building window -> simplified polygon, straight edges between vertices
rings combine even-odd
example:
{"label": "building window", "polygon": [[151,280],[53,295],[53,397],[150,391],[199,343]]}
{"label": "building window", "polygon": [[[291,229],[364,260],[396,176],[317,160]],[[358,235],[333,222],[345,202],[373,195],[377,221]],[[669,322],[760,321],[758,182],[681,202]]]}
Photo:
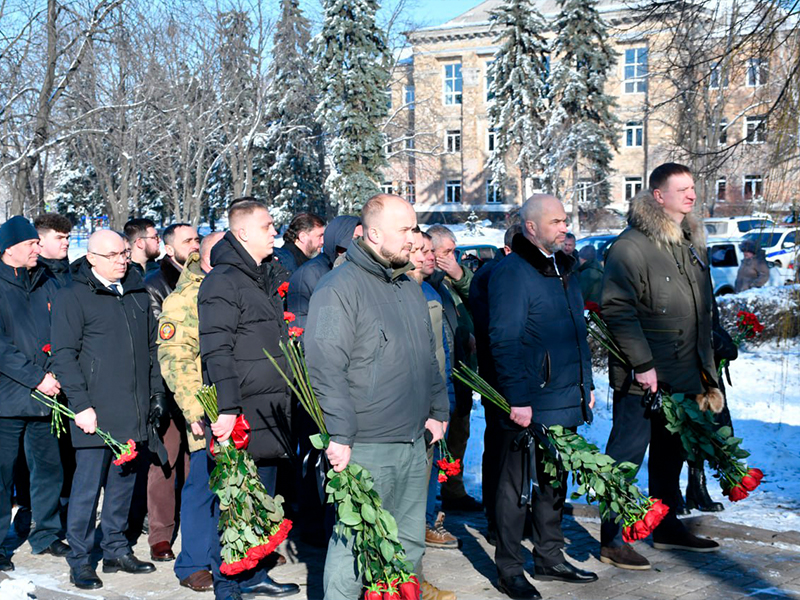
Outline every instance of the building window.
{"label": "building window", "polygon": [[577,200],[579,204],[585,206],[588,204],[590,191],[592,184],[590,180],[579,180],[576,185],[576,194]]}
{"label": "building window", "polygon": [[544,185],[544,179],[540,177],[533,177],[531,183],[531,188],[533,193],[546,193]]}
{"label": "building window", "polygon": [[461,180],[449,180],[446,182],[445,193],[445,203],[461,203]]}
{"label": "building window", "polygon": [[486,103],[491,102],[494,98],[494,94],[491,88],[494,79],[493,68],[494,60],[486,62],[485,67],[486,73],[485,77],[486,99]]}
{"label": "building window", "polygon": [[648,73],[647,54],[647,47],[640,48],[625,49],[624,80],[624,91],[626,94],[633,93],[644,93],[647,88],[647,77]]}
{"label": "building window", "polygon": [[766,84],[768,72],[768,62],[766,59],[758,58],[749,58],[747,64],[747,73],[746,78],[748,87],[756,87]]}
{"label": "building window", "polygon": [[450,153],[461,152],[461,130],[446,130],[446,152]]}
{"label": "building window", "polygon": [[416,200],[415,191],[415,181],[405,181],[403,188],[403,195],[406,201],[410,203],[410,204],[414,204]]}
{"label": "building window", "polygon": [[389,137],[386,133],[382,133],[384,150],[386,156],[390,156],[393,152],[393,144]]}
{"label": "building window", "polygon": [[626,147],[641,147],[643,144],[643,126],[642,122],[631,122],[626,122],[625,133],[625,143]]}
{"label": "building window", "polygon": [[503,202],[502,191],[501,186],[495,185],[491,178],[487,179],[486,186],[486,200],[487,204],[500,204]]}
{"label": "building window", "polygon": [[487,132],[487,150],[489,153],[493,152],[495,148],[496,136],[496,128],[489,128]]}
{"label": "building window", "polygon": [[625,200],[628,201],[630,200],[638,193],[643,189],[642,177],[625,177]]}
{"label": "building window", "polygon": [[393,194],[393,185],[391,181],[387,182],[383,182],[381,185],[381,190],[383,194]]}
{"label": "building window", "polygon": [[452,63],[444,66],[444,105],[458,105],[462,103],[462,84],[461,63]]}
{"label": "building window", "polygon": [[386,108],[391,110],[392,106],[392,96],[391,89],[387,90],[385,90],[386,104]]}
{"label": "building window", "polygon": [[761,175],[744,175],[743,196],[746,201],[747,200],[761,199],[763,196],[763,180]]}
{"label": "building window", "polygon": [[725,200],[727,193],[727,178],[723,177],[716,180],[716,196],[717,200]]}
{"label": "building window", "polygon": [[415,107],[415,86],[406,85],[404,88],[404,102],[407,106],[409,110],[413,110]]}
{"label": "building window", "polygon": [[727,69],[723,76],[721,70],[721,66],[719,62],[712,64],[709,79],[709,87],[712,89],[719,89],[721,80],[722,88],[727,88],[729,84]]}
{"label": "building window", "polygon": [[719,145],[727,145],[728,123],[727,119],[721,118],[717,130],[717,137]]}
{"label": "building window", "polygon": [[745,143],[754,144],[764,143],[766,140],[766,129],[764,117],[760,116],[756,116],[752,117],[746,117],[745,122]]}

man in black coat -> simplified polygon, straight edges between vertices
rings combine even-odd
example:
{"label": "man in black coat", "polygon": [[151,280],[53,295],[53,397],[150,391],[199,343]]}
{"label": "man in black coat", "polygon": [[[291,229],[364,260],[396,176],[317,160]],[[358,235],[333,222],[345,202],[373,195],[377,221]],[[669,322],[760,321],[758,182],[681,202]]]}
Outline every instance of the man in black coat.
{"label": "man in black coat", "polygon": [[[274,497],[279,460],[288,458],[291,452],[290,397],[288,386],[264,354],[265,349],[275,358],[286,373],[288,366],[279,346],[279,340],[288,341],[288,331],[283,314],[283,299],[278,287],[289,279],[280,263],[272,259],[275,231],[272,218],[264,204],[251,199],[235,201],[228,213],[230,231],[215,245],[211,253],[212,270],[202,282],[198,296],[199,336],[203,378],[206,384],[216,385],[219,413],[218,420],[210,426],[214,435],[221,443],[228,439],[239,414],[243,414],[251,426],[248,450],[255,460],[263,484],[268,494]],[[249,592],[283,596],[299,592],[299,585],[274,583],[263,568],[254,570],[247,581],[229,579],[220,575],[218,563],[213,569],[217,598],[236,598],[244,588]]]}
{"label": "man in black coat", "polygon": [[111,463],[115,455],[95,432],[99,427],[121,443],[132,440],[139,446],[147,444],[148,421],[159,422],[164,413],[164,397],[156,351],[156,321],[149,308],[149,299],[141,278],[135,270],[127,268],[127,250],[123,239],[114,231],[102,230],[90,236],[86,259],[74,274],[72,285],[58,291],[53,307],[52,331],[53,369],[76,416],[71,428],[77,466],[75,471],[68,514],[67,535],[71,548],[68,558],[71,582],[81,589],[97,589],[103,585],[90,563],[95,541],[95,513],[100,494],[103,488],[102,530],[103,572],[147,573],[154,570],[154,565],[137,560],[125,535],[137,471],[148,465],[142,456],[117,466]]}
{"label": "man in black coat", "polygon": [[46,213],[34,219],[34,225],[39,235],[41,250],[38,263],[44,265],[48,271],[48,275],[54,279],[58,287],[66,287],[71,281],[71,276],[68,255],[72,226],[71,220],[57,213]]}
{"label": "man in black coat", "polygon": [[[591,362],[579,283],[573,273],[575,259],[561,251],[565,237],[567,216],[560,201],[549,195],[533,195],[522,208],[523,233],[514,237],[511,254],[496,267],[489,281],[489,339],[500,391],[512,407],[510,416],[500,422],[503,428],[495,511],[497,527],[496,560],[500,590],[513,598],[540,598],[539,594],[524,576],[521,542],[530,482],[522,480],[523,466],[530,455],[524,447],[529,426],[542,427],[557,425],[572,429],[591,419],[590,412],[593,405]],[[529,467],[537,475],[538,486],[532,499],[532,515],[534,538],[534,578],[538,580],[588,583],[597,579],[596,574],[578,569],[567,562],[563,554],[564,539],[561,529],[561,517],[566,494],[566,476],[562,477],[561,486],[555,489],[544,471],[541,454],[537,453]]]}
{"label": "man in black coat", "polygon": [[[479,374],[492,386],[497,386],[496,370],[491,354],[489,335],[489,281],[494,270],[506,256],[512,253],[512,245],[514,236],[522,233],[522,225],[516,224],[508,228],[504,236],[504,247],[498,250],[494,258],[486,263],[477,270],[470,285],[469,294],[475,333]],[[491,402],[483,400],[486,425],[484,436],[484,449],[482,467],[482,487],[483,503],[487,519],[488,531],[488,539],[493,542],[496,538],[496,522],[494,508],[497,487],[501,432],[500,422],[504,415]]]}
{"label": "man in black coat", "polygon": [[[63,542],[58,508],[62,477],[57,440],[50,431],[50,409],[30,397],[33,390],[52,396],[59,393],[61,385],[48,371],[49,359],[45,346],[50,343],[50,309],[56,288],[37,261],[40,249],[37,231],[25,217],[17,216],[7,221],[0,229],[0,449],[0,541],[6,537],[11,521],[11,497],[14,484],[14,467],[22,447],[32,471],[31,502],[35,527],[28,538],[34,554],[49,553],[63,557],[69,549]],[[4,549],[0,545],[0,571],[12,571],[14,567]]]}
{"label": "man in black coat", "polygon": [[[182,488],[185,474],[190,466],[185,435],[186,422],[171,393],[165,386],[169,414],[165,422],[166,428],[159,431],[168,457],[163,463],[156,455],[151,454],[151,464],[147,478],[147,511],[149,515],[148,541],[151,559],[158,561],[170,561],[176,558],[171,546],[175,531],[178,503],[176,497],[176,476],[178,489]],[[188,223],[176,223],[165,228],[161,236],[164,243],[165,255],[159,262],[159,269],[148,274],[145,278],[144,284],[150,297],[151,308],[156,319],[161,315],[163,301],[175,288],[188,256],[199,250],[200,239],[196,229]]]}
{"label": "man in black coat", "polygon": [[293,218],[283,236],[284,246],[274,249],[274,257],[290,275],[319,253],[323,245],[324,239],[325,221],[316,214],[303,212],[298,214]]}

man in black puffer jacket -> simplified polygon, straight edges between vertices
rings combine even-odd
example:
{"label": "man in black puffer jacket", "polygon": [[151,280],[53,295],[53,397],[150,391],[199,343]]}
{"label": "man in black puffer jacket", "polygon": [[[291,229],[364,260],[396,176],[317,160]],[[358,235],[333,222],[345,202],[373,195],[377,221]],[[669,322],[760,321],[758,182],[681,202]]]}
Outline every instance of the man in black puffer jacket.
{"label": "man in black puffer jacket", "polygon": [[[210,427],[220,443],[229,438],[238,414],[244,414],[251,428],[248,450],[256,462],[261,480],[268,494],[274,497],[279,460],[288,458],[291,452],[290,397],[288,386],[264,354],[265,349],[275,358],[283,371],[288,372],[288,366],[279,346],[281,340],[288,341],[288,332],[284,317],[282,293],[279,288],[288,278],[287,271],[272,257],[275,231],[272,219],[265,205],[253,199],[240,199],[233,204],[228,215],[230,229],[211,251],[212,270],[201,283],[198,298],[199,338],[204,383],[216,386],[220,418]],[[255,569],[247,582],[220,576],[218,563],[213,568],[217,598],[236,597],[242,587],[253,593],[272,595],[288,595],[300,591],[296,584],[279,584],[271,580],[264,569]]]}
{"label": "man in black puffer jacket", "polygon": [[102,230],[93,234],[89,241],[86,259],[73,274],[73,284],[58,291],[53,307],[52,328],[53,369],[76,416],[71,426],[72,441],[76,451],[76,465],[68,513],[67,535],[71,548],[68,558],[71,582],[83,590],[103,587],[89,561],[95,542],[95,511],[102,488],[104,492],[102,516],[103,572],[152,573],[154,565],[136,560],[125,534],[137,473],[148,466],[143,456],[119,465],[112,465],[112,451],[95,432],[98,427],[123,444],[131,439],[138,445],[147,443],[149,421],[157,425],[164,416],[164,398],[156,347],[156,321],[149,307],[149,298],[140,275],[127,267],[128,252],[122,238],[114,231]]}
{"label": "man in black puffer jacket", "polygon": [[[62,536],[58,507],[62,475],[57,441],[50,431],[50,409],[32,398],[31,394],[34,389],[48,395],[59,394],[60,384],[49,372],[49,357],[44,348],[50,341],[50,308],[56,288],[45,272],[45,267],[36,264],[39,253],[39,236],[33,226],[21,215],[8,220],[0,229],[0,449],[0,541],[6,537],[11,520],[11,497],[14,486],[14,467],[23,446],[35,478],[31,480],[31,500],[35,527],[28,538],[34,554],[46,552],[62,557],[68,549],[60,540]],[[14,567],[4,549],[0,546],[0,571],[11,571]]]}
{"label": "man in black puffer jacket", "polygon": [[[567,216],[560,201],[549,195],[533,195],[521,209],[523,232],[512,239],[512,253],[497,265],[489,280],[489,340],[500,390],[511,406],[511,415],[500,423],[503,428],[495,511],[497,527],[496,561],[500,590],[513,598],[539,598],[538,592],[524,577],[521,545],[529,485],[522,477],[524,461],[529,454],[520,442],[531,424],[545,427],[559,425],[573,430],[585,421],[591,421],[590,411],[593,406],[591,359],[583,313],[583,301],[578,280],[574,273],[575,259],[561,251],[565,237]],[[553,487],[538,453],[530,471],[536,470],[539,486],[532,500],[532,515],[534,534],[534,576],[536,580],[585,583],[597,580],[596,574],[578,569],[566,562],[563,553],[564,539],[561,530],[561,516],[566,494],[566,474],[558,488]]]}

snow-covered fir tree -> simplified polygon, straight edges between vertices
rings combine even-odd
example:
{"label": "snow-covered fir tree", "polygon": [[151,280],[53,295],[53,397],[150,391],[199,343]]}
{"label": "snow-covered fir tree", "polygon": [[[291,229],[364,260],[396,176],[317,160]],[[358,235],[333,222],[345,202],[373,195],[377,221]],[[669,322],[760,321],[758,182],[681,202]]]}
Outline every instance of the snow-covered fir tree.
{"label": "snow-covered fir tree", "polygon": [[[616,60],[616,54],[609,44],[606,26],[596,9],[596,0],[558,0],[561,10],[552,26],[556,36],[552,47],[551,70],[548,80],[550,103],[549,119],[542,138],[542,154],[546,187],[554,193],[577,199],[580,172],[589,173],[589,188],[583,209],[595,208],[605,205],[610,200],[608,178],[611,171],[612,149],[617,147],[618,122],[612,111],[614,99],[604,92],[607,78]],[[578,228],[577,218],[579,202],[573,202],[573,227]],[[570,174],[567,187],[562,177],[565,171]]]}
{"label": "snow-covered fir tree", "polygon": [[494,131],[494,148],[489,159],[494,185],[502,185],[507,176],[506,161],[512,151],[516,153],[515,162],[521,173],[520,190],[524,195],[526,178],[539,171],[539,148],[538,137],[546,122],[547,100],[546,76],[547,72],[547,43],[544,37],[546,26],[544,19],[531,0],[507,0],[491,14],[492,27],[500,34],[497,42],[500,47],[490,68],[491,83],[489,93],[493,99],[488,112],[491,127]]}
{"label": "snow-covered fir tree", "polygon": [[331,167],[325,186],[334,211],[339,214],[350,214],[358,212],[368,198],[380,192],[381,169],[386,163],[380,126],[387,116],[386,91],[389,80],[390,55],[384,33],[376,23],[375,17],[379,4],[374,0],[323,0],[324,20],[321,32],[315,37],[312,45],[316,64],[315,77],[321,96],[315,113],[327,136],[326,147]]}
{"label": "snow-covered fir tree", "polygon": [[263,142],[269,161],[266,182],[266,197],[271,201],[273,215],[278,223],[288,222],[294,214],[303,210],[324,214],[325,210],[321,129],[314,116],[317,100],[308,57],[310,41],[309,23],[299,7],[299,0],[281,0],[281,17],[276,24],[269,81],[266,96],[266,131]]}

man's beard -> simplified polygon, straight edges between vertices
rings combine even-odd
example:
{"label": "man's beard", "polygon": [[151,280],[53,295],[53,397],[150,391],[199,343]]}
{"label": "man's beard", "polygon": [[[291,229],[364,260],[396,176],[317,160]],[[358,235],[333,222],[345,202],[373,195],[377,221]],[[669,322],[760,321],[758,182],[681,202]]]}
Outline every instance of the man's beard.
{"label": "man's beard", "polygon": [[409,260],[408,256],[403,256],[399,253],[391,253],[385,250],[385,248],[381,247],[379,252],[382,257],[388,261],[393,269],[401,268],[408,264]]}
{"label": "man's beard", "polygon": [[174,262],[175,262],[182,267],[185,266],[186,262],[188,259],[188,255],[180,255],[176,248],[173,258]]}
{"label": "man's beard", "polygon": [[549,243],[542,242],[542,245],[546,251],[550,254],[554,254],[559,251],[563,250],[564,242],[558,242],[554,241]]}
{"label": "man's beard", "polygon": [[158,249],[153,253],[146,250],[145,252],[146,254],[146,258],[149,260],[158,258],[160,254],[160,249]]}

